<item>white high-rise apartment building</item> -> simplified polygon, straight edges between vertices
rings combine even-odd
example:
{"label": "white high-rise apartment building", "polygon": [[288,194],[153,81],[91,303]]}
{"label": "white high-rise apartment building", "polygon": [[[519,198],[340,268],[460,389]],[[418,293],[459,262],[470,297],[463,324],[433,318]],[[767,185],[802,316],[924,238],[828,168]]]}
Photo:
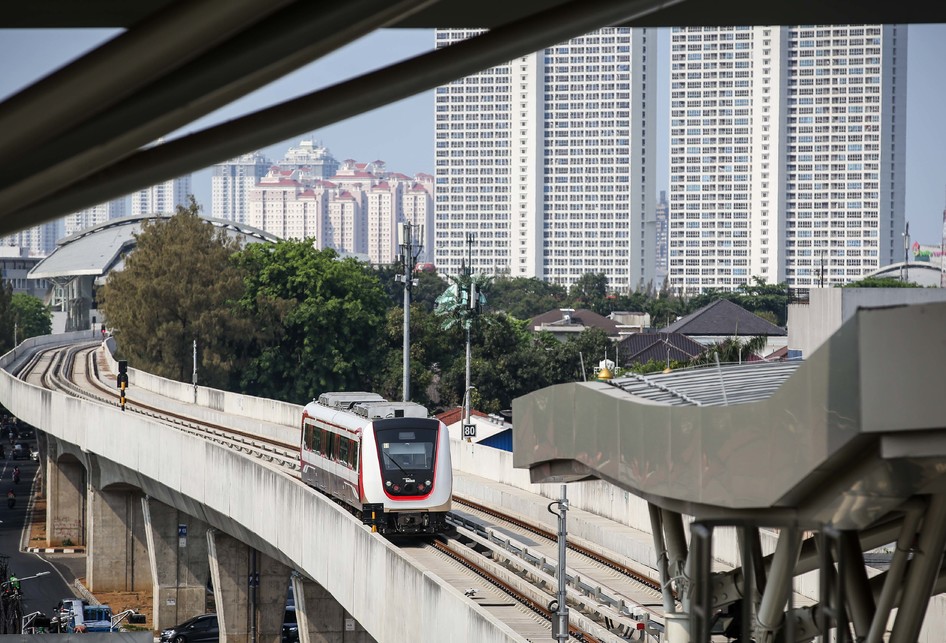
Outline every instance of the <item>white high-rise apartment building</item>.
{"label": "white high-rise apartment building", "polygon": [[272,164],[262,153],[257,151],[214,165],[212,175],[211,217],[229,220],[242,224],[247,223],[248,211],[247,194],[268,172]]}
{"label": "white high-rise apartment building", "polygon": [[0,238],[0,246],[16,247],[24,250],[27,256],[44,257],[55,251],[57,241],[64,236],[64,219],[57,219],[33,227],[27,228],[12,234]]}
{"label": "white high-rise apartment building", "polygon": [[894,260],[904,222],[907,29],[902,25],[676,28],[671,33],[670,250],[670,287],[696,293],[707,288],[733,289],[757,276],[801,288],[835,285],[855,280]]}
{"label": "white high-rise apartment building", "polygon": [[[518,277],[533,277],[568,286],[587,273],[605,273],[613,291],[631,291],[653,281],[656,150],[656,30],[606,28],[439,87],[436,92],[436,169],[434,258],[440,273],[457,274],[470,251],[474,270]],[[477,30],[442,29],[436,32],[437,48],[477,35]],[[475,235],[471,250],[467,243],[467,235]]]}
{"label": "white high-rise apartment building", "polygon": [[104,203],[67,215],[64,219],[64,234],[68,236],[82,230],[93,227],[111,220],[126,216],[127,210],[126,197]]}
{"label": "white high-rise apartment building", "polygon": [[185,207],[189,204],[188,197],[192,193],[191,186],[191,175],[188,174],[150,187],[136,192],[131,195],[131,216],[150,214],[174,214],[179,206]]}

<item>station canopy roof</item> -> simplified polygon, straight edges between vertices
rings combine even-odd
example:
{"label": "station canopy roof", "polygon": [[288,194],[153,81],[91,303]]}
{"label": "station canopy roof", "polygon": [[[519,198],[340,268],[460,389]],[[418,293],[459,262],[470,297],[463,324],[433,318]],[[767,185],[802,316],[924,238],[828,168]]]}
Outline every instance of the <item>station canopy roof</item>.
{"label": "station canopy roof", "polygon": [[[135,235],[141,232],[143,222],[169,218],[173,215],[141,215],[115,219],[78,232],[59,241],[56,249],[33,268],[28,275],[30,279],[43,279],[58,280],[81,276],[102,277],[112,270],[119,270],[123,267],[124,257],[136,244]],[[225,220],[204,217],[208,224],[226,230],[228,234],[248,243],[261,241],[276,242],[278,238],[259,229]]]}

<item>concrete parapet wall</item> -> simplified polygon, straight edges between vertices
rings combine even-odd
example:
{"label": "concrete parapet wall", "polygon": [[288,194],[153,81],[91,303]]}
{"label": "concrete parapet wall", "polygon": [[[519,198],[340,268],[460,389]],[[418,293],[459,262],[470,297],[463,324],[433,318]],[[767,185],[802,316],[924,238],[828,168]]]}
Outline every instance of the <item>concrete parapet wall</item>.
{"label": "concrete parapet wall", "polygon": [[[196,413],[201,419],[214,423],[221,423],[226,413],[260,421],[254,428],[260,436],[292,443],[298,441],[298,432],[301,425],[302,406],[274,400],[239,394],[211,388],[198,386],[196,403],[202,412]],[[129,388],[137,387],[180,402],[191,404],[195,402],[193,385],[168,379],[129,367]],[[106,341],[106,359],[113,374],[117,372],[117,361],[114,356],[116,347],[114,337]],[[285,430],[273,425],[284,425]]]}

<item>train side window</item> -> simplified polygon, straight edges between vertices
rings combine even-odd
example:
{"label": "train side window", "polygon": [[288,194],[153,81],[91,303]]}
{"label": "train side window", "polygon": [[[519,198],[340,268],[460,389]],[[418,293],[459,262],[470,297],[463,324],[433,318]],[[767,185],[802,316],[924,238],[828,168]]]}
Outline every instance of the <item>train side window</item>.
{"label": "train side window", "polygon": [[347,465],[348,464],[349,448],[350,439],[341,437],[339,439],[339,445],[338,460],[343,463]]}
{"label": "train side window", "polygon": [[317,430],[313,425],[312,430],[310,450],[314,450],[316,452],[320,452],[321,444],[321,430]]}
{"label": "train side window", "polygon": [[325,457],[329,459],[333,459],[335,450],[334,445],[334,435],[326,431],[323,436],[324,452]]}
{"label": "train side window", "polygon": [[358,453],[359,455],[358,445],[359,443],[352,441],[351,449],[349,458],[352,469],[357,470],[358,468]]}
{"label": "train side window", "polygon": [[303,429],[303,448],[307,450],[312,450],[312,441],[313,427],[309,424],[304,424]]}

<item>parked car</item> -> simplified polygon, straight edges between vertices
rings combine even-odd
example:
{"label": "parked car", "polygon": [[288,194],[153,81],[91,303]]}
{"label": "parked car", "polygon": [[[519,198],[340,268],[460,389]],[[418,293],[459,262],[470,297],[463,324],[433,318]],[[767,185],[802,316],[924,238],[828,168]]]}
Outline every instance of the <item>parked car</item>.
{"label": "parked car", "polygon": [[219,635],[218,622],[216,613],[210,613],[197,616],[172,627],[162,631],[160,635],[160,641],[165,642],[181,643],[214,642],[218,641]]}

